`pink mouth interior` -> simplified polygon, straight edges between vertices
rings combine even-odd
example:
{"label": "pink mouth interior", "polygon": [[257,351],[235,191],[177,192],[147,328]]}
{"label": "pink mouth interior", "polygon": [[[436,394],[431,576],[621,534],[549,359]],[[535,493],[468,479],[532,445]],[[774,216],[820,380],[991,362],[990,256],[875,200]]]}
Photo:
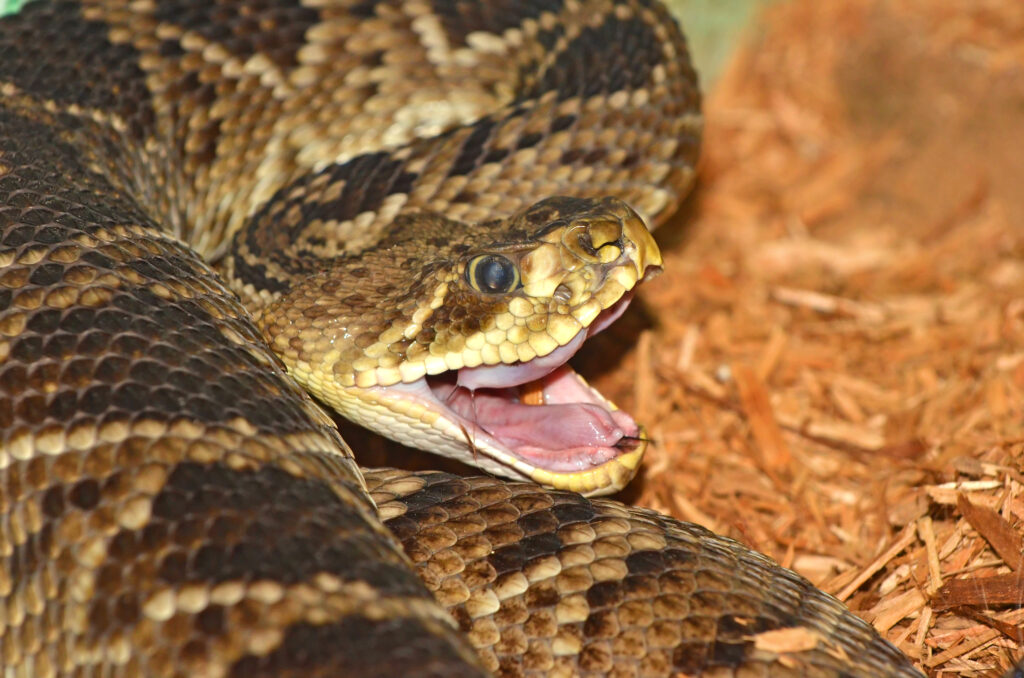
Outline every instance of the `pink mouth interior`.
{"label": "pink mouth interior", "polygon": [[[629,294],[601,313],[586,331],[582,331],[567,344],[545,356],[522,363],[467,368],[426,378],[433,397],[460,420],[470,436],[485,435],[516,456],[551,471],[576,471],[599,465],[627,451],[638,442],[639,427],[628,414],[612,409],[565,364],[579,349],[588,337],[601,331],[624,312],[633,295]],[[524,404],[519,397],[527,389],[543,393],[543,404]]]}

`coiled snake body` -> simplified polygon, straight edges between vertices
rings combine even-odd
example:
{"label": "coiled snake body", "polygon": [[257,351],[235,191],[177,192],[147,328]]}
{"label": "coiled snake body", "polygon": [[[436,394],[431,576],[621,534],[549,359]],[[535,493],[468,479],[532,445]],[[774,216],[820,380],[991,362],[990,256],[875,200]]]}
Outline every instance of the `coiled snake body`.
{"label": "coiled snake body", "polygon": [[699,136],[698,100],[682,37],[662,7],[646,0],[431,1],[121,0],[76,3],[39,1],[0,21],[0,653],[4,676],[161,676],[778,675],[918,675],[902,655],[834,600],[796,575],[729,540],[652,513],[523,482],[358,468],[328,417],[292,378],[344,413],[410,443],[475,458],[491,471],[594,494],[618,488],[632,476],[642,452],[642,430],[563,365],[580,341],[622,311],[633,285],[661,262],[641,219],[659,222],[688,189]]}

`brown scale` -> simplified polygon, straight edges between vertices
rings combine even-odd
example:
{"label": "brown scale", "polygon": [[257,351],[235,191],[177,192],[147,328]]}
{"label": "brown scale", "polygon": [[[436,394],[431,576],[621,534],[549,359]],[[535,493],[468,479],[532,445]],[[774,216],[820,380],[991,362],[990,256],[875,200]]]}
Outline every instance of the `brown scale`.
{"label": "brown scale", "polygon": [[[12,676],[483,676],[488,670],[504,675],[917,675],[902,656],[832,598],[735,542],[646,511],[497,480],[377,471],[366,478],[390,530],[380,524],[352,457],[329,419],[289,377],[231,291],[181,238],[205,255],[223,256],[227,240],[279,188],[302,181],[311,168],[413,140],[415,125],[386,140],[375,110],[414,110],[421,89],[467,83],[452,96],[473,111],[508,102],[506,58],[473,50],[471,36],[523,27],[522,59],[551,66],[521,75],[524,95],[539,95],[538,117],[509,116],[478,151],[493,158],[539,133],[595,158],[613,156],[592,126],[604,112],[549,92],[585,91],[570,67],[616,26],[610,2],[563,5],[605,20],[588,30],[572,11],[555,21],[558,4],[494,2],[494,10],[440,2],[431,41],[420,42],[400,4],[377,3],[374,30],[290,0],[212,6],[197,0],[139,3],[111,0],[74,6],[39,1],[0,23],[0,624],[0,666]],[[697,107],[692,73],[682,53],[662,65],[681,90],[668,97],[650,133],[631,132],[614,161],[625,169],[655,134],[678,139],[648,176],[605,173],[654,217],[681,197],[699,141],[678,119]],[[490,199],[466,148],[472,131],[460,130],[438,156],[403,159],[391,186],[408,186],[402,168],[417,174],[409,204],[452,204],[451,219],[475,220]],[[619,8],[636,51],[652,35],[665,45],[681,39],[662,8],[640,0]],[[502,163],[494,184],[509,186],[506,210],[531,201],[547,184],[520,167]],[[795,627],[819,634],[820,643],[805,652],[781,656],[756,642],[766,630]],[[269,285],[295,270],[269,259],[248,261],[252,277]],[[624,87],[635,87],[622,54],[608,73]],[[648,182],[674,187],[652,197],[625,186]],[[335,248],[307,232],[294,247]],[[330,226],[345,248],[352,220]],[[367,272],[379,292],[394,274]],[[404,65],[427,63],[411,77],[394,77]],[[255,234],[253,247],[270,247],[277,236]],[[537,139],[539,162],[553,154]],[[310,135],[341,124],[319,142]],[[472,172],[451,174],[464,161]]]}

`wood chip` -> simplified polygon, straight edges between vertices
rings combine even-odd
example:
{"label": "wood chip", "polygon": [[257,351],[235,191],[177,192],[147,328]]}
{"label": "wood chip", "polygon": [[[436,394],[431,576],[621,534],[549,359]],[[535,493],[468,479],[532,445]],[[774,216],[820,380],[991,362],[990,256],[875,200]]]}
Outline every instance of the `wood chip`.
{"label": "wood chip", "polygon": [[920,591],[913,589],[895,597],[887,599],[875,616],[872,623],[877,630],[883,633],[908,616],[917,611],[925,604],[925,597]]}
{"label": "wood chip", "polygon": [[1017,624],[999,619],[992,616],[973,609],[963,609],[961,611],[964,615],[998,631],[1011,640],[1018,644],[1024,643],[1024,630]]}
{"label": "wood chip", "polygon": [[970,640],[966,640],[954,646],[924,662],[926,666],[930,668],[939,666],[953,659],[961,656],[992,641],[1001,634],[997,631],[988,631]]}
{"label": "wood chip", "polygon": [[773,413],[766,387],[753,370],[744,365],[733,365],[732,372],[746,416],[760,453],[760,462],[765,471],[774,472],[787,467],[792,463],[792,456]]}
{"label": "wood chip", "polygon": [[778,326],[773,327],[767,343],[755,370],[755,374],[760,381],[767,382],[776,368],[786,346],[787,342],[787,336],[784,329]]}
{"label": "wood chip", "polygon": [[[1003,484],[1000,480],[984,480],[980,481],[951,482],[940,485],[926,485],[925,490],[933,501],[939,504],[950,505],[956,505],[958,501],[958,496],[963,492],[982,493],[988,491],[1002,488]],[[997,505],[998,501],[996,497],[989,495],[989,499],[975,498],[975,505],[985,500],[993,506]]]}
{"label": "wood chip", "polygon": [[824,643],[821,634],[805,627],[793,627],[758,633],[753,636],[754,646],[759,650],[780,654],[806,652]]}
{"label": "wood chip", "polygon": [[990,509],[972,504],[964,495],[960,494],[957,499],[957,506],[967,520],[991,545],[1009,567],[1016,572],[1021,572],[1023,561],[1022,553],[1024,549],[1024,540],[1019,533],[1011,526],[996,512]]}
{"label": "wood chip", "polygon": [[929,579],[927,587],[927,591],[931,596],[942,586],[942,576],[935,536],[931,517],[925,516],[918,520],[918,533],[925,545],[926,550],[929,574]]}
{"label": "wood chip", "polygon": [[637,365],[635,379],[635,402],[639,413],[652,413],[654,409],[655,386],[655,377],[652,362],[652,347],[653,335],[649,331],[641,334],[638,340],[637,349]]}
{"label": "wood chip", "polygon": [[949,580],[940,588],[932,599],[932,605],[938,610],[962,606],[991,607],[1001,605],[1009,605],[1024,606],[1024,576],[1018,573],[1007,574]]}
{"label": "wood chip", "polygon": [[808,290],[802,290],[783,287],[778,287],[772,290],[772,298],[778,302],[794,306],[805,307],[821,313],[851,316],[862,322],[873,324],[881,324],[886,318],[886,313],[881,307],[835,296]]}

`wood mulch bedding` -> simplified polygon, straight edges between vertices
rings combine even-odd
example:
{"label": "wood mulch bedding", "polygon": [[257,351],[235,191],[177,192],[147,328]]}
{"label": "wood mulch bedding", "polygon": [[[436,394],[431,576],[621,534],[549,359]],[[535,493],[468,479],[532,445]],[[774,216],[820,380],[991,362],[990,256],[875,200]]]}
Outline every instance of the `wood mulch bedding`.
{"label": "wood mulch bedding", "polygon": [[[709,527],[764,552],[843,600],[933,676],[997,675],[1024,652],[1024,531],[1024,3],[1014,0],[795,0],[775,6],[763,15],[706,101],[707,130],[700,184],[679,217],[656,233],[666,257],[665,273],[649,283],[621,321],[590,342],[573,362],[593,383],[648,426],[653,444],[641,475],[621,497]],[[367,463],[390,461],[371,451]]]}

